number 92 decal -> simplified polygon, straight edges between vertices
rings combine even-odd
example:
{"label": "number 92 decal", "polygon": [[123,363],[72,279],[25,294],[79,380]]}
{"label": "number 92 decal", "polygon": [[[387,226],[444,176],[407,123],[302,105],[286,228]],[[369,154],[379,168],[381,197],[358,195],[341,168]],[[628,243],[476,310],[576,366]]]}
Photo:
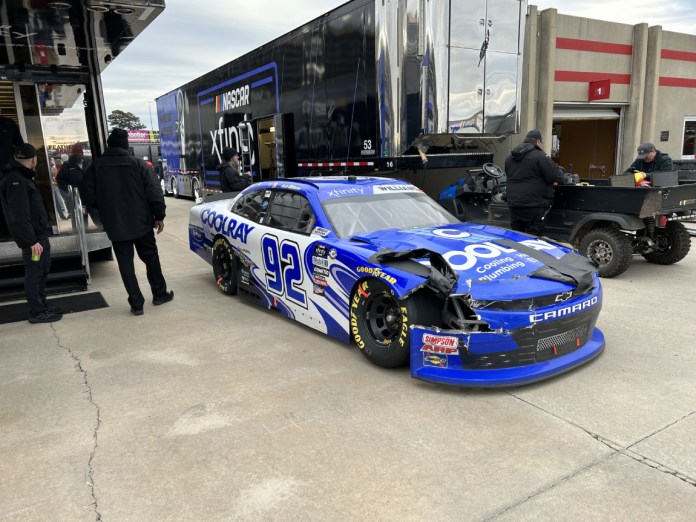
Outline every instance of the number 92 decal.
{"label": "number 92 decal", "polygon": [[290,301],[307,309],[307,301],[306,292],[301,288],[304,278],[298,244],[293,241],[286,239],[279,241],[275,235],[265,234],[261,241],[263,259],[266,276],[266,285],[270,293],[279,296],[285,296]]}

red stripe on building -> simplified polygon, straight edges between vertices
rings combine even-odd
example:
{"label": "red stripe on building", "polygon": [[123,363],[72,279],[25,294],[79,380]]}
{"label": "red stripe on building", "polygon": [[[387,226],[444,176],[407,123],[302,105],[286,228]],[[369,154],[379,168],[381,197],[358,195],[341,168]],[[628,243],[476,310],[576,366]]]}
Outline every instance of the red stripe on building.
{"label": "red stripe on building", "polygon": [[578,82],[585,83],[589,82],[610,79],[612,84],[630,84],[631,74],[620,74],[596,72],[564,71],[557,70],[554,77],[555,81],[564,82]]}
{"label": "red stripe on building", "polygon": [[696,88],[696,79],[688,78],[666,77],[660,77],[659,81],[659,85],[665,87],[675,87]]}
{"label": "red stripe on building", "polygon": [[696,62],[696,52],[681,51],[666,49],[661,49],[661,58],[664,59],[684,61]]}
{"label": "red stripe on building", "polygon": [[556,49],[564,49],[593,52],[624,55],[632,55],[633,51],[632,45],[628,44],[621,44],[597,41],[568,38],[556,37]]}

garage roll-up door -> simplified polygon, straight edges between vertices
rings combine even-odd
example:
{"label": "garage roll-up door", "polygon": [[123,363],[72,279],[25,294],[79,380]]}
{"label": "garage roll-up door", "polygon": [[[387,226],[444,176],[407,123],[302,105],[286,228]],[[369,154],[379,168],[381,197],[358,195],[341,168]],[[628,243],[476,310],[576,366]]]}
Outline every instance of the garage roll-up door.
{"label": "garage roll-up door", "polygon": [[556,107],[553,111],[553,121],[584,120],[618,120],[620,116],[620,109],[606,108]]}

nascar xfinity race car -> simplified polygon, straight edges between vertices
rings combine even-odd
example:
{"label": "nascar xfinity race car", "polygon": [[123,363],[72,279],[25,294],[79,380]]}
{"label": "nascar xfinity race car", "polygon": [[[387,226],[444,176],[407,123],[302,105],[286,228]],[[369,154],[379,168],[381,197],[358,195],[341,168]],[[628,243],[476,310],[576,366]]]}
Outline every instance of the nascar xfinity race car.
{"label": "nascar xfinity race car", "polygon": [[345,342],[354,342],[370,361],[385,368],[410,364],[412,377],[435,382],[468,386],[506,386],[532,382],[565,372],[598,356],[605,347],[604,336],[595,326],[601,306],[602,292],[595,266],[572,250],[531,236],[486,225],[461,223],[416,187],[402,180],[348,176],[286,179],[256,183],[231,199],[207,202],[191,208],[189,227],[190,248],[212,265],[216,284],[223,293],[245,295],[262,305]]}

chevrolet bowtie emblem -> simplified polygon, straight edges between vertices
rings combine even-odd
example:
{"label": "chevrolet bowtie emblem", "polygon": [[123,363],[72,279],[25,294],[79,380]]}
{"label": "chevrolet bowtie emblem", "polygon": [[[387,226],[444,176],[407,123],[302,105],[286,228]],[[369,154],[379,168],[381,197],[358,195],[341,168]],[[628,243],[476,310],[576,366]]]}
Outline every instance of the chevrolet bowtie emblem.
{"label": "chevrolet bowtie emblem", "polygon": [[572,297],[573,293],[572,291],[568,291],[557,295],[555,299],[555,302],[564,302],[568,300]]}

